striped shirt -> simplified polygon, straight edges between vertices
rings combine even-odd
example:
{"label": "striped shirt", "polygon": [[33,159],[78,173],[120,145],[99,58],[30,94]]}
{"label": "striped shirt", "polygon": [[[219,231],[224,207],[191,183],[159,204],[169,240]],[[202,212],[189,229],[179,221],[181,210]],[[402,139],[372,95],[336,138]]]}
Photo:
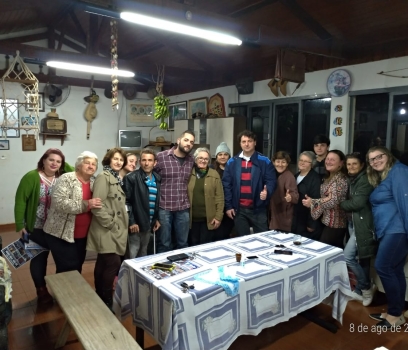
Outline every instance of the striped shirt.
{"label": "striped shirt", "polygon": [[240,197],[240,201],[239,199],[240,206],[247,207],[249,208],[253,206],[252,192],[251,183],[251,179],[252,161],[244,159],[242,159],[241,162],[241,174]]}
{"label": "striped shirt", "polygon": [[149,191],[149,209],[150,221],[151,223],[154,215],[157,192],[157,186],[155,177],[152,173],[151,178],[147,177],[145,181]]}
{"label": "striped shirt", "polygon": [[178,211],[190,208],[190,204],[187,192],[187,187],[189,179],[194,163],[194,159],[190,154],[186,155],[184,163],[180,165],[180,162],[173,153],[177,146],[171,149],[157,153],[157,164],[155,170],[157,173],[161,175],[160,202],[159,207],[165,210],[172,211]]}

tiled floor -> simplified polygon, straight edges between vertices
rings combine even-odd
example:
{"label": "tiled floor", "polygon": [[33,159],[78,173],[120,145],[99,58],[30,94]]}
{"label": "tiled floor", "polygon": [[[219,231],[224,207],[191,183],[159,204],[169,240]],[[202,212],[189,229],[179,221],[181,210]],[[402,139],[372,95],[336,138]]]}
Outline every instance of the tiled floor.
{"label": "tiled floor", "polygon": [[[311,322],[301,315],[296,316],[289,321],[263,331],[257,336],[240,336],[229,349],[238,350],[253,350],[257,349],[270,350],[370,350],[383,346],[389,349],[398,350],[408,350],[408,323],[398,332],[389,332],[385,333],[377,332],[372,328],[376,322],[368,317],[368,313],[379,312],[386,306],[385,294],[377,293],[372,306],[366,308],[356,302],[349,302],[343,320],[343,324],[335,334],[330,332]],[[45,308],[37,307],[35,290],[27,264],[16,271],[12,269],[13,287],[12,297],[13,307],[13,316],[8,328],[10,350],[53,349],[57,337],[64,321],[64,316],[57,304]],[[94,261],[91,256],[84,264],[82,275],[93,286],[93,275]],[[331,309],[324,305],[320,305],[310,310],[324,320],[331,320]],[[66,350],[83,349],[77,339],[72,330],[67,343],[62,349]],[[3,239],[3,247],[17,238],[16,233],[9,231],[0,233]],[[145,346],[160,349],[152,338],[145,334]],[[135,330],[129,317],[123,323],[127,330],[134,336]],[[48,270],[49,274],[55,273],[55,266],[50,255]],[[363,332],[360,326],[368,326],[367,332]]]}

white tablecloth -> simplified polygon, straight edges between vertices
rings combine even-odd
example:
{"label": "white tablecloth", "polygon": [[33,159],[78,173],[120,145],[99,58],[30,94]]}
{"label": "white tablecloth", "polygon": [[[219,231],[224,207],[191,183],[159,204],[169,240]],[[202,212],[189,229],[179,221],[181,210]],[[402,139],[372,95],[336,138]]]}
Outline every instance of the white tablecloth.
{"label": "white tablecloth", "polygon": [[[238,336],[244,334],[258,335],[263,329],[288,320],[303,311],[315,306],[331,295],[332,308],[332,316],[340,322],[351,292],[347,270],[342,249],[304,238],[301,245],[292,245],[293,235],[270,231],[156,255],[130,260],[125,260],[121,268],[113,305],[117,315],[121,314],[122,318],[132,315],[134,324],[150,333],[163,349],[206,349],[227,349]],[[167,262],[166,257],[181,252],[198,253],[191,262],[198,267],[167,278],[157,279],[142,268],[157,262]],[[221,265],[240,278],[238,295],[229,298],[222,287],[194,280],[194,275],[217,268]],[[274,254],[275,246],[280,244],[291,250],[294,255],[282,255]],[[185,294],[180,285],[183,281],[196,287]],[[235,261],[235,252],[242,252],[244,262],[244,267]],[[258,255],[256,260],[246,260],[245,256]]]}

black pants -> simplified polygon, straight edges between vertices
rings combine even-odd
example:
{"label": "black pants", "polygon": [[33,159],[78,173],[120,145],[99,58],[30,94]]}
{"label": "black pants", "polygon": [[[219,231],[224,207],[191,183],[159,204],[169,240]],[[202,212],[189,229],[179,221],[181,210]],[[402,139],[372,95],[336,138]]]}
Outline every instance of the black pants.
{"label": "black pants", "polygon": [[189,233],[189,246],[193,246],[212,242],[213,234],[213,230],[209,230],[207,226],[207,222],[206,221],[198,222],[194,222],[193,220],[191,229]]}
{"label": "black pants", "polygon": [[[36,288],[44,287],[46,284],[44,277],[46,276],[47,262],[49,254],[49,251],[44,251],[38,255],[30,261],[30,272]],[[34,229],[29,238],[36,243],[49,250],[48,242],[47,244],[46,238],[47,234],[41,229]]]}
{"label": "black pants", "polygon": [[234,220],[230,219],[224,212],[224,215],[220,225],[215,231],[214,229],[213,237],[213,241],[217,241],[227,239],[231,238],[230,237],[231,232],[234,226]]}
{"label": "black pants", "polygon": [[47,243],[52,253],[56,266],[56,273],[59,273],[76,270],[81,273],[83,263],[85,259],[86,253],[86,246],[87,238],[75,239],[75,243],[71,243],[57,237],[53,236],[49,234],[45,234]]}
{"label": "black pants", "polygon": [[109,290],[112,291],[113,285],[114,280],[117,274],[121,264],[121,256],[114,253],[107,253],[103,254],[98,254],[97,259],[95,265],[94,274],[94,278],[95,288],[98,293]]}
{"label": "black pants", "polygon": [[345,228],[332,228],[325,226],[324,226],[320,239],[321,242],[338,247],[339,248],[344,249],[344,240],[347,229]]}

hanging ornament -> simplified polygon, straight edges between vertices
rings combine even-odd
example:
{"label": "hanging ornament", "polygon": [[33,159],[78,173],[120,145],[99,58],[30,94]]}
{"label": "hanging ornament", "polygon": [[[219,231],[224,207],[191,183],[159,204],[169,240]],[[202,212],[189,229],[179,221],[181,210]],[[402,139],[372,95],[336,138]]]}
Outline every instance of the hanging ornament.
{"label": "hanging ornament", "polygon": [[118,60],[117,41],[118,37],[117,32],[117,23],[115,20],[111,20],[110,24],[111,26],[111,67],[113,71],[113,73],[111,77],[112,81],[112,110],[118,109],[119,108],[118,97],[118,85],[119,81],[117,77],[116,72],[118,69]]}

